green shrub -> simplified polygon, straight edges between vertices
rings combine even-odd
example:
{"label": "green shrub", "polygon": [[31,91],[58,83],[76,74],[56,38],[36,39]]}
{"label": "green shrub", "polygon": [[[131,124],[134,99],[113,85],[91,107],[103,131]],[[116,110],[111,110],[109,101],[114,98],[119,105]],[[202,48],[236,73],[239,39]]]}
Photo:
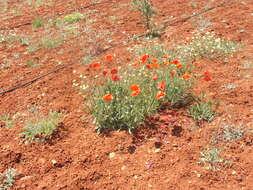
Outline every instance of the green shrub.
{"label": "green shrub", "polygon": [[35,27],[43,27],[44,25],[43,21],[39,18],[37,18],[32,22],[32,26]]}
{"label": "green shrub", "polygon": [[50,112],[47,116],[41,117],[43,118],[36,117],[32,119],[28,120],[24,128],[22,129],[25,131],[20,134],[23,135],[25,139],[29,141],[34,140],[37,138],[45,139],[49,137],[56,131],[59,124],[61,120],[61,114],[57,112]]}
{"label": "green shrub", "polygon": [[213,120],[216,115],[215,111],[213,110],[212,105],[215,103],[208,101],[210,102],[200,103],[198,102],[193,105],[188,111],[189,115],[194,118],[194,119],[199,121],[202,120],[210,121]]}

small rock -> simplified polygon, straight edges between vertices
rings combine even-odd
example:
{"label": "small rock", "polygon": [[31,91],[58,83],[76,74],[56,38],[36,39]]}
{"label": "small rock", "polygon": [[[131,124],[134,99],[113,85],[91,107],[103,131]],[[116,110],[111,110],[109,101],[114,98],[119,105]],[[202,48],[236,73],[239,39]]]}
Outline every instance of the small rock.
{"label": "small rock", "polygon": [[125,164],[124,166],[121,167],[121,170],[125,170],[126,168]]}
{"label": "small rock", "polygon": [[57,164],[57,161],[55,160],[53,160],[51,161],[53,165]]}
{"label": "small rock", "polygon": [[111,159],[114,158],[116,154],[114,153],[116,152],[111,152],[109,155],[110,160]]}
{"label": "small rock", "polygon": [[160,149],[155,149],[154,152],[156,153],[160,152]]}
{"label": "small rock", "polygon": [[35,176],[25,176],[19,179],[22,181],[25,181],[29,180]]}

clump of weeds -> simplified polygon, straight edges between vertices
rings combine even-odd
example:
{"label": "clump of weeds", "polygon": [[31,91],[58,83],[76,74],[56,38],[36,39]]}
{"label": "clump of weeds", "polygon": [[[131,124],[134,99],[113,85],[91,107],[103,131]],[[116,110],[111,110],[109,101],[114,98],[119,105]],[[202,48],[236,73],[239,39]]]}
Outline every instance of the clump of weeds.
{"label": "clump of weeds", "polygon": [[10,188],[14,185],[16,173],[16,169],[12,168],[10,168],[6,170],[5,173],[1,174],[0,172],[0,190],[6,190]]}
{"label": "clump of weeds", "polygon": [[228,161],[222,158],[221,159],[220,150],[217,148],[208,148],[206,151],[200,152],[200,156],[201,156],[199,160],[199,163],[203,164],[206,169],[218,170],[216,169],[218,169],[217,165],[221,163],[225,163],[224,164],[228,163]]}
{"label": "clump of weeds", "polygon": [[47,115],[42,117],[41,116],[35,117],[27,121],[24,127],[23,128],[24,132],[21,133],[21,134],[24,138],[25,141],[30,141],[38,139],[41,140],[45,140],[49,138],[53,135],[54,132],[56,132],[58,126],[61,121],[62,114],[61,114],[57,112],[51,112]]}

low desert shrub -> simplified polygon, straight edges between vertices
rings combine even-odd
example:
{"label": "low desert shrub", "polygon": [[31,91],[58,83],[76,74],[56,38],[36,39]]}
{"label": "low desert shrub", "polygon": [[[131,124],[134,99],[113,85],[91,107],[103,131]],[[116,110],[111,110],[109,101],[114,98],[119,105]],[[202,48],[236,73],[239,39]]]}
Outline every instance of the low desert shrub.
{"label": "low desert shrub", "polygon": [[41,139],[45,139],[49,137],[56,131],[58,126],[61,121],[61,114],[57,112],[50,112],[47,116],[41,117],[36,117],[32,119],[28,120],[24,128],[22,129],[25,131],[21,133],[22,137],[23,135],[25,139],[27,141],[35,140],[37,138]]}

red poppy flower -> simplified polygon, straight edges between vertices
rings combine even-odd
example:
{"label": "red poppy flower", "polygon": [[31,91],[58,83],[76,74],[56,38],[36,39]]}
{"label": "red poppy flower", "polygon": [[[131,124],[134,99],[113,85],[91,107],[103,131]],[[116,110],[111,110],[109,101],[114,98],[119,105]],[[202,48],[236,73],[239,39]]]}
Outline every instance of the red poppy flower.
{"label": "red poppy flower", "polygon": [[172,61],[173,62],[171,63],[176,65],[180,63],[179,60],[176,59]]}
{"label": "red poppy flower", "polygon": [[132,91],[131,96],[138,96],[140,94],[140,90],[134,90],[136,91]]}
{"label": "red poppy flower", "polygon": [[190,74],[186,72],[182,77],[184,78],[182,79],[188,79],[192,76]]}
{"label": "red poppy flower", "polygon": [[153,75],[153,80],[157,80],[158,79],[158,75],[156,74]]}
{"label": "red poppy flower", "polygon": [[146,67],[146,68],[150,70],[151,68],[152,70],[152,65],[151,64],[147,64]]}
{"label": "red poppy flower", "polygon": [[45,8],[43,7],[42,7],[37,11],[40,13],[44,13],[45,12]]}
{"label": "red poppy flower", "polygon": [[120,77],[116,75],[113,75],[112,78],[112,80],[116,82],[116,81],[120,81]]}
{"label": "red poppy flower", "polygon": [[144,63],[146,63],[147,59],[151,56],[147,54],[146,54],[141,57],[141,61]]}
{"label": "red poppy flower", "polygon": [[176,72],[175,70],[171,71],[170,70],[170,75],[173,76],[177,73]]}
{"label": "red poppy flower", "polygon": [[210,73],[208,71],[204,71],[204,75],[209,75]]}
{"label": "red poppy flower", "polygon": [[156,99],[160,99],[165,96],[165,93],[162,91],[158,91],[157,96],[156,94]]}
{"label": "red poppy flower", "polygon": [[102,74],[105,76],[107,75],[108,71],[109,70],[104,69],[106,70],[103,70]]}
{"label": "red poppy flower", "polygon": [[131,87],[130,87],[132,91],[136,91],[140,90],[139,85],[133,84],[132,83]]}
{"label": "red poppy flower", "polygon": [[113,56],[109,55],[105,56],[105,59],[108,61],[112,61],[113,60]]}
{"label": "red poppy flower", "polygon": [[204,75],[204,80],[207,81],[207,82],[212,80],[210,76],[206,75],[205,77]]}
{"label": "red poppy flower", "polygon": [[113,98],[112,94],[106,94],[103,96],[103,100],[106,101],[112,101],[113,99]]}
{"label": "red poppy flower", "polygon": [[165,81],[161,81],[158,86],[158,88],[161,92],[162,91],[166,88],[166,82]]}
{"label": "red poppy flower", "polygon": [[118,70],[116,69],[112,69],[111,72],[111,74],[117,74],[118,72]]}

